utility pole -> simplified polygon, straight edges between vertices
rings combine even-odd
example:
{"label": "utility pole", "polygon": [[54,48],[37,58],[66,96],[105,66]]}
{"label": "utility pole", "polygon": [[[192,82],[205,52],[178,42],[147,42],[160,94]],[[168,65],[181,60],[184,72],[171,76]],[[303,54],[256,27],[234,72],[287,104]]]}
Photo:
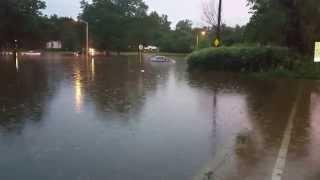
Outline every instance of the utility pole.
{"label": "utility pole", "polygon": [[197,31],[196,42],[196,49],[199,49],[199,35]]}
{"label": "utility pole", "polygon": [[89,23],[88,22],[84,23],[86,24],[86,57],[89,57]]}
{"label": "utility pole", "polygon": [[217,46],[220,46],[221,38],[221,24],[222,8],[222,0],[219,0],[218,15],[218,22],[216,36],[218,37],[216,37],[219,42]]}
{"label": "utility pole", "polygon": [[88,22],[81,19],[79,19],[79,22],[84,23],[86,26],[86,57],[89,57],[89,23]]}

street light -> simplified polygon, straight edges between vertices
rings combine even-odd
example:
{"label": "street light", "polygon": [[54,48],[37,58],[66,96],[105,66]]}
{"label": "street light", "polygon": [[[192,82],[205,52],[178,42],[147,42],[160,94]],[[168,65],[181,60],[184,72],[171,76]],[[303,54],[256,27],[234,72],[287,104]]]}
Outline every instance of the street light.
{"label": "street light", "polygon": [[89,55],[89,23],[88,22],[81,19],[78,20],[78,21],[85,24],[86,26],[86,57],[90,56]]}
{"label": "street light", "polygon": [[[196,42],[197,40],[196,44],[197,50],[199,47],[199,34],[197,31],[197,38]],[[206,31],[201,31],[200,35],[201,34],[203,36],[207,35],[206,34]]]}

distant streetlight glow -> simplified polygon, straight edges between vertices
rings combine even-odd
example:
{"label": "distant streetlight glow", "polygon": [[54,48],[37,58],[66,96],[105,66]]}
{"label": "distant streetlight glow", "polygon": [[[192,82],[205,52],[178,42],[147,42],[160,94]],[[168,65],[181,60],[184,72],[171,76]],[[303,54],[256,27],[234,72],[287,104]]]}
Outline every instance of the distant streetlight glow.
{"label": "distant streetlight glow", "polygon": [[96,49],[90,48],[89,47],[89,52],[90,56],[95,56],[96,51],[94,50]]}
{"label": "distant streetlight glow", "polygon": [[[199,48],[199,32],[197,32],[196,46],[197,50]],[[203,37],[204,36],[206,35],[206,31],[201,31],[200,33]]]}

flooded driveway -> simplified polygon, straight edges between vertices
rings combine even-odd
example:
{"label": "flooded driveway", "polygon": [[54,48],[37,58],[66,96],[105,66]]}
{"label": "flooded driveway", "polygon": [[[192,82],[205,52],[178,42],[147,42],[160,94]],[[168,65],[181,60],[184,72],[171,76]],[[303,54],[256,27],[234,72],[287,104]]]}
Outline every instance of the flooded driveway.
{"label": "flooded driveway", "polygon": [[[320,95],[319,82],[277,79],[273,80],[259,80],[236,74],[212,72],[189,71],[184,57],[175,57],[176,63],[163,64],[144,61],[141,65],[137,56],[123,56],[108,58],[85,59],[70,57],[63,57],[52,54],[37,58],[0,59],[0,179],[9,180],[31,179],[36,180],[54,180],[58,179],[71,180],[175,180],[212,179],[233,180],[238,179],[257,180],[274,180],[273,175],[278,161],[280,152],[285,152],[286,158],[280,157],[285,163],[281,177],[285,180],[320,180]],[[287,151],[281,151],[285,137],[290,137]],[[292,127],[288,126],[292,115]]]}

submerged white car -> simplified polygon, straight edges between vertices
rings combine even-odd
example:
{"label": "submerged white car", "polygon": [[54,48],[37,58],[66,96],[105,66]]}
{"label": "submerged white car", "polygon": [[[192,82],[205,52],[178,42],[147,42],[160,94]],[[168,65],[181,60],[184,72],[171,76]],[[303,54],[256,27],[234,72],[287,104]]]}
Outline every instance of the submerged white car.
{"label": "submerged white car", "polygon": [[172,60],[170,58],[163,56],[154,56],[150,58],[150,61],[155,62],[169,62]]}
{"label": "submerged white car", "polygon": [[21,55],[24,56],[41,56],[41,52],[31,51],[27,51],[25,52],[21,52]]}

